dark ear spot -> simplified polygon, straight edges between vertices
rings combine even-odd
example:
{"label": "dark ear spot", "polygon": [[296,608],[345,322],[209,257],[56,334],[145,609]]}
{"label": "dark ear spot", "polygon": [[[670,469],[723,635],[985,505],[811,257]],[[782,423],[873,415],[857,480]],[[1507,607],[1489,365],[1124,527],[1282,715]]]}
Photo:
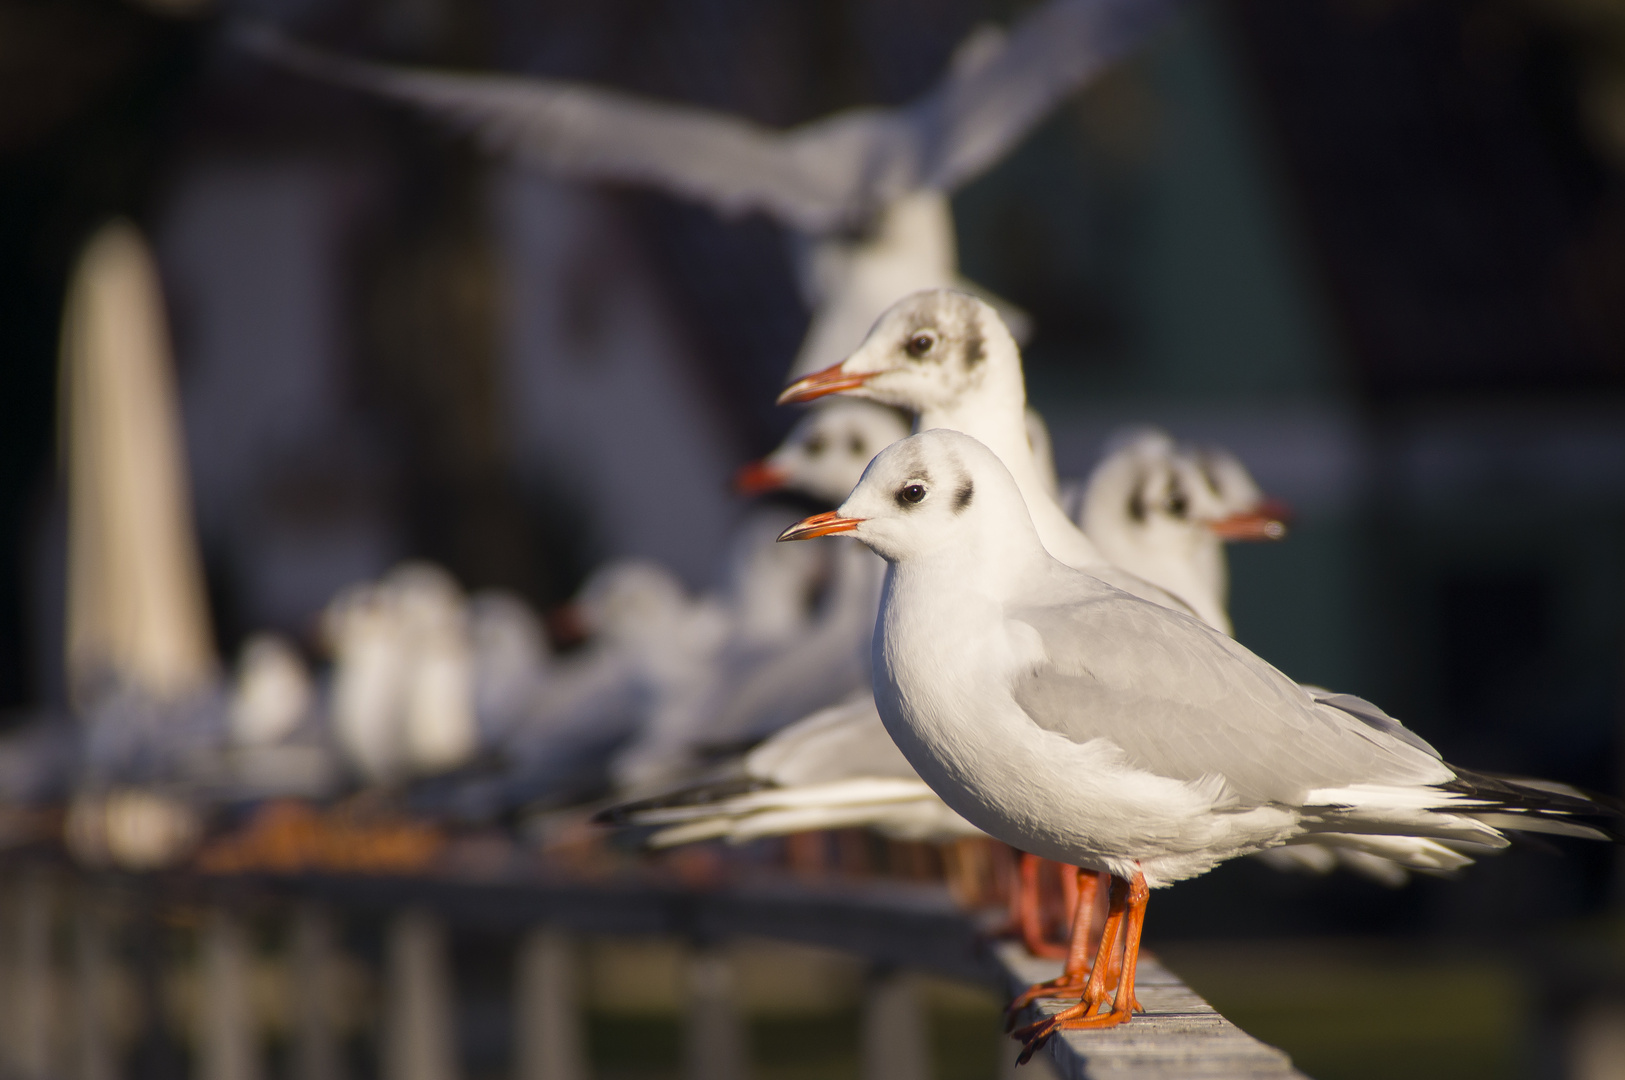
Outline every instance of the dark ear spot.
{"label": "dark ear spot", "polygon": [[967,478],[955,493],[954,510],[955,515],[962,513],[971,503],[974,492],[973,482]]}
{"label": "dark ear spot", "polygon": [[984,340],[979,328],[973,324],[967,334],[965,341],[965,359],[967,368],[973,368],[985,359],[985,351]]}
{"label": "dark ear spot", "polygon": [[1132,487],[1128,509],[1131,517],[1135,522],[1142,523],[1146,520],[1148,510],[1144,494],[1145,476],[1141,475],[1136,478]]}
{"label": "dark ear spot", "polygon": [[1177,518],[1183,519],[1187,516],[1189,509],[1189,500],[1182,487],[1176,479],[1171,485],[1168,501],[1168,508],[1171,514]]}

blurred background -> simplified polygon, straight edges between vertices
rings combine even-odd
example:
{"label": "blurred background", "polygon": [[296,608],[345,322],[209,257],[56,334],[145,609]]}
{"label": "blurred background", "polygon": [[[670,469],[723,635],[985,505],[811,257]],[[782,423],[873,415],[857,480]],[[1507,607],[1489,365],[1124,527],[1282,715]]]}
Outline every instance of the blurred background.
{"label": "blurred background", "polygon": [[[438,561],[470,588],[504,587],[550,609],[609,556],[653,556],[697,588],[717,585],[727,533],[746,508],[726,487],[736,466],[773,448],[797,415],[772,404],[807,324],[785,232],[763,218],[727,219],[652,192],[542,180],[516,171],[412,112],[275,70],[221,40],[228,19],[252,16],[340,52],[406,63],[581,79],[787,126],[856,104],[899,104],[929,89],[971,27],[1029,7],[997,0],[0,0],[0,706],[14,715],[63,702],[64,497],[57,450],[57,342],[70,266],[88,235],[113,215],[136,221],[154,243],[166,292],[213,626],[224,652],[266,627],[309,641],[315,616],[336,591],[411,557]],[[1621,791],[1625,605],[1625,7],[1609,0],[1225,0],[1196,4],[1051,117],[1019,150],[952,199],[963,272],[1030,313],[1029,397],[1050,422],[1061,476],[1084,476],[1114,428],[1141,421],[1230,448],[1297,515],[1287,543],[1233,550],[1232,608],[1239,640],[1292,675],[1376,700],[1464,766],[1553,777],[1607,792]],[[1625,1039],[1625,936],[1617,858],[1606,846],[1562,843],[1481,863],[1458,881],[1421,880],[1393,891],[1349,875],[1301,879],[1238,863],[1159,897],[1147,943],[1228,1015],[1318,1076],[1557,1076],[1552,1017],[1594,1009],[1601,1040]],[[661,1075],[636,1060],[615,1075]]]}

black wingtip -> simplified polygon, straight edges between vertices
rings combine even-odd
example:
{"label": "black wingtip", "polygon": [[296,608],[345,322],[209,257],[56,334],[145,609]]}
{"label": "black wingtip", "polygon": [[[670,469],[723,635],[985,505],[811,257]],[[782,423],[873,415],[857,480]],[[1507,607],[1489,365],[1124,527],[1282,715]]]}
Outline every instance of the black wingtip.
{"label": "black wingtip", "polygon": [[699,784],[654,796],[608,807],[593,816],[592,822],[601,825],[622,827],[639,824],[637,816],[650,811],[707,804],[764,789],[773,785],[765,781],[747,778],[738,778]]}
{"label": "black wingtip", "polygon": [[1454,780],[1442,786],[1445,790],[1491,802],[1496,810],[1582,825],[1600,832],[1614,843],[1625,844],[1625,800],[1616,797],[1546,780],[1470,770],[1453,767],[1457,775]]}

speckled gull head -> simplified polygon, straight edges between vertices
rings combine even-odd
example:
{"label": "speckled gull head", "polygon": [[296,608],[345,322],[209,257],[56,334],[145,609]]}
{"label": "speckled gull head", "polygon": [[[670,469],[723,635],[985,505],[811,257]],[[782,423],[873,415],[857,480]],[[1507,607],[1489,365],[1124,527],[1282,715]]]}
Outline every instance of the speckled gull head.
{"label": "speckled gull head", "polygon": [[1019,350],[1008,328],[989,304],[967,293],[941,288],[914,293],[897,302],[880,317],[859,349],[842,362],[793,382],[780,396],[779,403],[811,401],[829,394],[843,393],[918,412],[953,407],[975,391],[1025,401]]}
{"label": "speckled gull head", "polygon": [[780,535],[782,541],[841,534],[851,535],[892,563],[945,556],[978,564],[1016,565],[1022,561],[999,556],[1019,552],[1031,557],[1043,557],[1043,550],[1016,484],[999,458],[974,438],[948,429],[932,429],[895,443],[873,459],[856,488],[837,510],[805,519]]}
{"label": "speckled gull head", "polygon": [[868,401],[835,399],[822,404],[802,417],[774,453],[741,469],[734,482],[741,494],[753,495],[782,490],[794,491],[832,505],[844,500],[858,481],[865,467],[878,451],[910,434],[907,422],[897,411]]}

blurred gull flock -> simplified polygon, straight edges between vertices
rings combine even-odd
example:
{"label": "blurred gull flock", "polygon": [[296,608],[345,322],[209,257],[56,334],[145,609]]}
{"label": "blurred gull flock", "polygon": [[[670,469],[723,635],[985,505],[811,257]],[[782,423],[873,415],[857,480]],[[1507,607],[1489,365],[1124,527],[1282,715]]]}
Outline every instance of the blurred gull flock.
{"label": "blurred gull flock", "polygon": [[[1068,880],[984,836],[935,798],[884,734],[870,696],[870,646],[883,563],[857,544],[774,544],[786,525],[838,503],[911,418],[850,397],[776,407],[783,386],[842,360],[890,305],[921,288],[961,288],[989,302],[1022,344],[1034,469],[1100,551],[1295,677],[1375,699],[1457,762],[1620,792],[1625,569],[1625,13],[1581,0],[1379,5],[1144,0],[519,3],[438,0],[11,0],[1,3],[0,493],[7,564],[0,582],[0,1076],[341,1080],[1008,1076],[1014,1056],[984,957],[1000,934],[1047,955],[1065,938]],[[1240,861],[1163,898],[1149,946],[1226,1015],[1314,1076],[1617,1077],[1625,1060],[1625,958],[1614,852],[1557,839],[1438,880],[1359,853],[1303,846]],[[968,928],[982,959],[854,946],[819,903],[914,907]]]}

